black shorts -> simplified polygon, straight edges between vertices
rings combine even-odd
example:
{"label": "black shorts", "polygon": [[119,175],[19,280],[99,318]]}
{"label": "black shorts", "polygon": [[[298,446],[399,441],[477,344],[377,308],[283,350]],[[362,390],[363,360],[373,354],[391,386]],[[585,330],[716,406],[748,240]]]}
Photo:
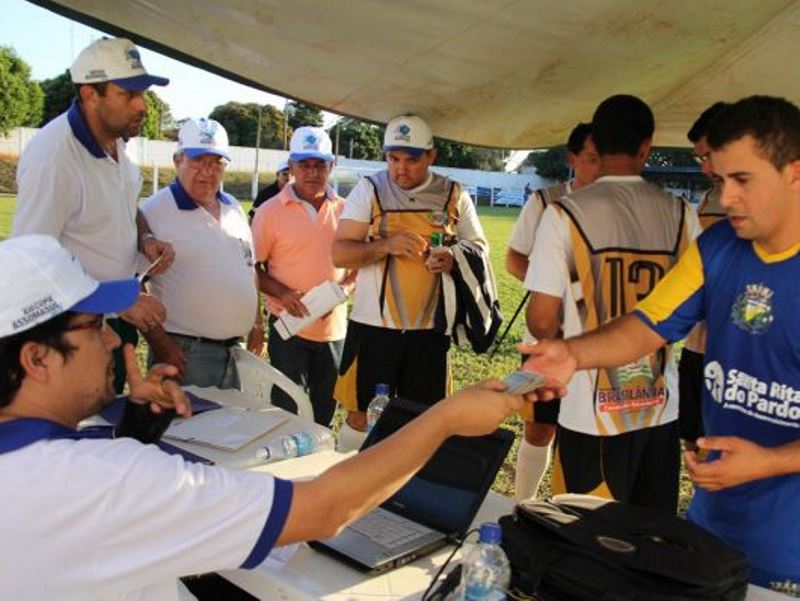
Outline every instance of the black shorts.
{"label": "black shorts", "polygon": [[679,412],[680,438],[692,442],[704,435],[704,428],[702,420],[702,407],[701,402],[704,383],[703,371],[704,367],[704,355],[685,348],[682,351],[678,369],[679,377]]}
{"label": "black shorts", "polygon": [[574,431],[558,426],[553,458],[553,474],[551,484],[553,494],[568,493],[591,494],[624,502],[653,507],[676,513],[679,488],[680,464],[679,424],[675,421],[668,424],[612,436],[595,436]]}
{"label": "black shorts", "polygon": [[[561,399],[557,398],[550,401],[540,402],[533,403],[532,407],[533,411],[533,419],[534,423],[557,425],[559,416]],[[521,354],[521,365],[529,358],[529,355]]]}
{"label": "black shorts", "polygon": [[417,402],[430,405],[444,398],[447,393],[448,369],[447,356],[451,337],[429,330],[396,330],[371,326],[350,321],[348,327],[337,384],[334,395],[337,401],[349,410],[365,411],[375,392],[375,386],[379,383],[389,384],[392,394]]}

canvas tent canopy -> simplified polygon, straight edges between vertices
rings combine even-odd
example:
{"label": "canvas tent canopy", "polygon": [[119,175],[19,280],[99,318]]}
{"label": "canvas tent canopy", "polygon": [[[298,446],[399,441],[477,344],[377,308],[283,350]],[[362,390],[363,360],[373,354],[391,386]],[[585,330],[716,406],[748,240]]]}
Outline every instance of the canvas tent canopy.
{"label": "canvas tent canopy", "polygon": [[646,100],[657,114],[656,144],[686,146],[685,132],[699,113],[718,99],[730,101],[755,93],[784,96],[797,103],[800,99],[800,82],[795,61],[800,47],[800,0],[341,0],[210,0],[31,0],[37,4],[115,35],[126,35],[143,46],[265,90],[288,96],[334,112],[382,123],[399,113],[417,113],[428,120],[439,137],[480,145],[507,148],[532,148],[561,144],[577,120],[588,121],[597,102],[614,93],[632,93]]}

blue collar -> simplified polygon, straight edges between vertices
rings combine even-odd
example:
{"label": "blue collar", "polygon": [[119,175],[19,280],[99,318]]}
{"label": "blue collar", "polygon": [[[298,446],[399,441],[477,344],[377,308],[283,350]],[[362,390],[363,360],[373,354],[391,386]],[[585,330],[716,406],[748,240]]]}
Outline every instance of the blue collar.
{"label": "blue collar", "polygon": [[12,452],[41,440],[68,437],[76,433],[72,430],[54,422],[38,418],[20,418],[0,423],[0,453]]}
{"label": "blue collar", "polygon": [[[198,208],[198,206],[184,188],[177,177],[170,185],[170,189],[178,209],[186,211],[190,210],[194,210]],[[222,204],[231,205],[231,200],[221,191],[217,191],[217,198]]]}
{"label": "blue collar", "polygon": [[91,154],[96,158],[102,159],[107,157],[107,154],[98,143],[91,132],[80,110],[77,100],[73,100],[67,114],[68,121],[73,134],[86,149]]}

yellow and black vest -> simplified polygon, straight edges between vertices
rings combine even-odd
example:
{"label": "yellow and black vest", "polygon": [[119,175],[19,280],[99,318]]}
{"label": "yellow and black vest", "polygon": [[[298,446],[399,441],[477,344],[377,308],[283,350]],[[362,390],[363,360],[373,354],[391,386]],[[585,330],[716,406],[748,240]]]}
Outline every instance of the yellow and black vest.
{"label": "yellow and black vest", "polygon": [[[370,240],[388,237],[400,231],[414,232],[429,241],[433,232],[440,233],[445,244],[451,244],[455,242],[458,217],[458,202],[461,192],[460,184],[435,173],[424,188],[411,192],[404,190],[391,181],[386,170],[367,177],[374,190],[369,236]],[[394,329],[431,329],[433,325],[433,314],[441,292],[440,276],[429,272],[425,266],[425,257],[411,258],[391,255],[386,257],[383,265],[379,303],[383,326]]]}
{"label": "yellow and black vest", "polygon": [[[614,180],[597,182],[555,202],[554,206],[569,217],[573,257],[570,273],[580,321],[585,333],[633,310],[638,301],[644,298],[675,263],[691,241],[685,217],[685,204],[643,180],[619,182]],[[607,435],[658,425],[667,403],[664,370],[669,349],[665,347],[624,367],[597,369],[593,387],[596,425],[599,433]]]}

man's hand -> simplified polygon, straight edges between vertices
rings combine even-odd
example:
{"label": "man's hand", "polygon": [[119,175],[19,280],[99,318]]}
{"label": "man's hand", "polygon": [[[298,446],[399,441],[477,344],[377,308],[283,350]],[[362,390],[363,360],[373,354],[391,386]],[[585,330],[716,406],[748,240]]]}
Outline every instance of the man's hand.
{"label": "man's hand", "polygon": [[432,273],[449,273],[452,269],[454,261],[453,251],[447,247],[434,247],[431,251],[425,263],[427,269]]}
{"label": "man's hand", "polygon": [[726,436],[722,437],[706,437],[697,439],[697,445],[701,450],[720,451],[720,457],[710,461],[701,461],[697,452],[685,451],[684,456],[686,467],[692,481],[696,486],[712,492],[721,490],[756,480],[776,475],[774,468],[776,457],[775,451],[739,437]]}
{"label": "man's hand", "polygon": [[390,255],[399,256],[410,258],[417,258],[421,256],[427,245],[426,240],[420,235],[410,232],[402,231],[394,234],[387,238],[388,251]]}
{"label": "man's hand", "polygon": [[166,317],[166,309],[159,299],[149,294],[144,293],[139,296],[137,301],[131,308],[124,312],[120,313],[120,317],[132,324],[139,330],[145,332],[151,328],[163,324]]}
{"label": "man's hand", "polygon": [[281,304],[288,313],[296,317],[304,317],[309,315],[309,312],[307,308],[301,300],[303,295],[301,292],[294,290],[288,290],[277,297]]}
{"label": "man's hand", "polygon": [[348,270],[344,278],[339,282],[341,287],[343,288],[346,294],[350,295],[353,291],[355,286],[356,280],[358,273],[358,269],[351,269],[353,270]]}
{"label": "man's hand", "polygon": [[507,386],[500,380],[488,380],[477,385],[463,389],[434,405],[429,411],[442,411],[447,413],[446,422],[452,430],[453,434],[465,436],[476,436],[488,434],[494,431],[509,415],[522,409],[523,401],[521,397],[503,393]]}
{"label": "man's hand", "polygon": [[537,400],[545,401],[564,396],[567,392],[566,385],[574,374],[577,363],[575,358],[570,351],[567,343],[563,340],[541,340],[534,344],[521,344],[516,347],[520,353],[530,355],[521,368],[538,373],[546,378],[546,384],[532,393],[528,396]]}
{"label": "man's hand", "polygon": [[149,271],[149,275],[157,275],[166,272],[174,261],[175,257],[175,251],[171,244],[148,236],[141,241],[141,251],[152,265],[156,260],[160,261]]}
{"label": "man's hand", "polygon": [[186,355],[182,347],[175,342],[160,327],[156,327],[147,332],[146,337],[150,348],[153,353],[154,363],[166,364],[176,367],[178,371],[176,377],[180,380],[184,377],[186,370]]}
{"label": "man's hand", "polygon": [[140,404],[149,404],[152,413],[158,414],[167,409],[174,409],[177,415],[184,417],[190,417],[192,413],[190,401],[173,378],[177,375],[178,371],[176,367],[163,364],[156,364],[150,369],[144,378],[140,372],[134,348],[131,344],[125,344],[123,350],[129,388],[129,397],[132,402]]}
{"label": "man's hand", "polygon": [[264,329],[262,324],[255,324],[251,329],[248,335],[247,342],[247,349],[254,354],[260,357],[262,356],[265,349]]}

